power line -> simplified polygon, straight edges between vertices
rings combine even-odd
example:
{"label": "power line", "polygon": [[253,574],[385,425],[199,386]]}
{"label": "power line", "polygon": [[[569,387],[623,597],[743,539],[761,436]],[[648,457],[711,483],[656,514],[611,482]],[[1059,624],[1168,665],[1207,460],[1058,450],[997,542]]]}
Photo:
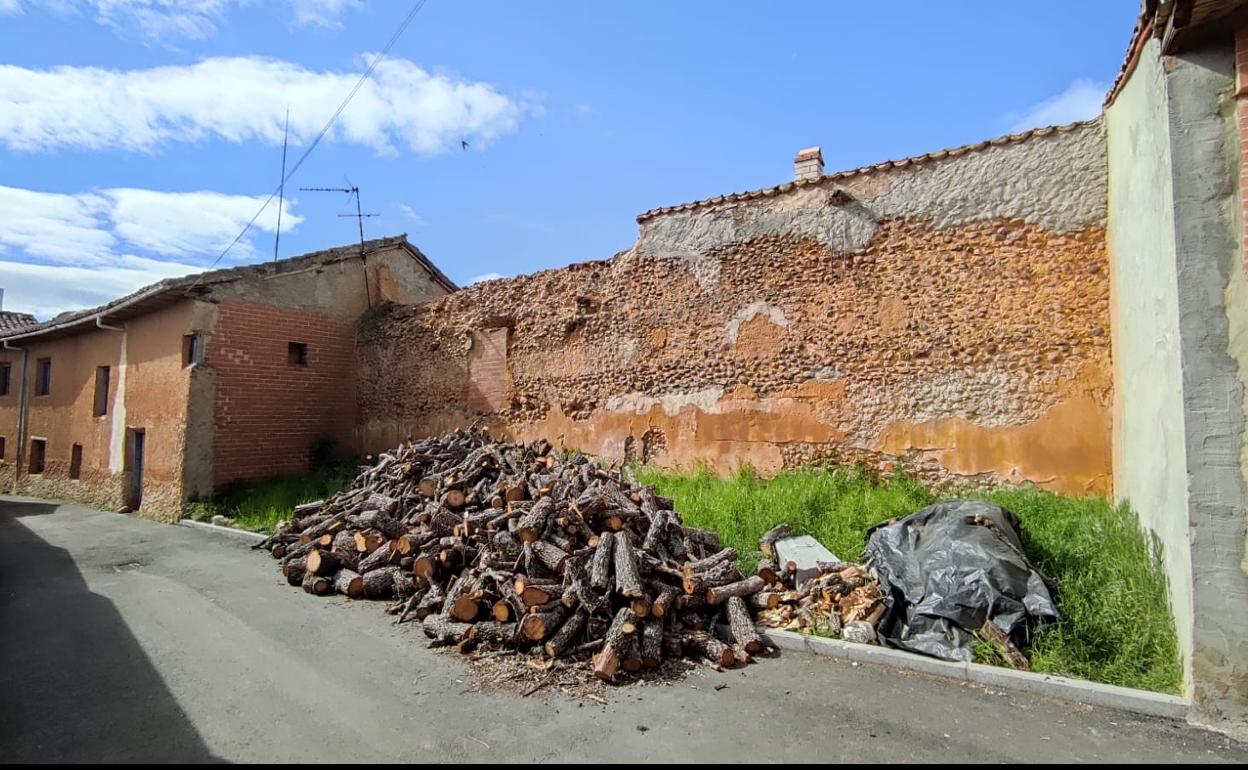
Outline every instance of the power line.
{"label": "power line", "polygon": [[[285,183],[296,173],[302,164],[328,133],[334,124],[358,92],[372,75],[376,68],[386,57],[415,17],[424,6],[428,0],[418,0],[397,28],[388,41],[356,83],[322,129],[298,159],[289,172],[285,173],[280,183],[238,234],[207,269],[213,269],[247,233],[272,201],[284,188]],[[198,283],[198,279],[187,289],[192,288]]]}

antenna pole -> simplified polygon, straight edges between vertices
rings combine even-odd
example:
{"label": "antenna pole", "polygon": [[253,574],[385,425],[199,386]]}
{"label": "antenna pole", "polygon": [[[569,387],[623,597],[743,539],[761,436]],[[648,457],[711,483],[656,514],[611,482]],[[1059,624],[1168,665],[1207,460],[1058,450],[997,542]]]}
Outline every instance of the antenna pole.
{"label": "antenna pole", "polygon": [[[366,214],[362,213],[359,190],[358,186],[352,185],[346,188],[300,188],[301,191],[328,192],[334,192],[345,193],[355,197],[358,212],[354,215],[346,214],[339,214],[338,217],[353,217],[357,219],[360,242],[360,257],[364,268],[365,288],[369,308],[373,306],[372,296],[367,274],[367,257],[365,250],[363,223],[364,218],[380,216],[374,213]],[[351,185],[350,180],[346,182]]]}
{"label": "antenna pole", "polygon": [[286,179],[286,167],[289,124],[289,106],[286,112],[283,146],[281,179],[279,187],[279,204],[277,212],[277,223],[275,236],[274,257],[274,261],[278,261],[280,238],[280,233],[282,209],[284,208],[284,186]]}
{"label": "antenna pole", "polygon": [[359,188],[354,185],[352,189],[356,200],[357,206],[357,220],[359,227],[359,234],[362,251],[364,247],[364,233],[362,223],[364,216],[362,213]]}

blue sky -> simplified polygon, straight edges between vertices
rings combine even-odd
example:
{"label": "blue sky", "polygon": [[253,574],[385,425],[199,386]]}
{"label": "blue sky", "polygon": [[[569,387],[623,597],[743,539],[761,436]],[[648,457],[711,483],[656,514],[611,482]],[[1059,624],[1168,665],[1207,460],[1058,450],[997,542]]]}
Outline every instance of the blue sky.
{"label": "blue sky", "polygon": [[[820,144],[829,172],[971,142],[1020,129],[1092,116],[1122,61],[1138,6],[1135,0],[1032,3],[967,0],[953,4],[925,2],[527,2],[429,0],[386,61],[288,186],[281,245],[283,257],[349,242],[357,235],[346,196],[299,192],[297,187],[360,185],[369,237],[403,232],[461,284],[488,274],[513,275],[611,255],[633,244],[637,214],[650,208],[788,181],[797,149]],[[209,266],[279,180],[283,113],[291,108],[292,159],[299,155],[412,5],[406,0],[0,0],[0,286],[6,287],[5,308],[47,315],[108,300],[153,280]],[[272,214],[219,264],[226,266],[272,258]]]}

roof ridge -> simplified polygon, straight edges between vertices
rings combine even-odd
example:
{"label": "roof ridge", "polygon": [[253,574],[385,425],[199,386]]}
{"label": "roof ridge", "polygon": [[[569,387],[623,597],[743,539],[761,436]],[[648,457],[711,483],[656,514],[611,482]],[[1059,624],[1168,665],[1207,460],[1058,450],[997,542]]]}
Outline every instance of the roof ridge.
{"label": "roof ridge", "polygon": [[357,257],[362,253],[366,255],[393,246],[407,247],[436,279],[446,283],[450,292],[458,288],[402,233],[310,252],[277,260],[238,265],[163,279],[144,286],[130,293],[93,307],[64,312],[46,321],[14,329],[0,329],[0,337],[26,336],[77,324],[144,298],[180,291],[188,295],[198,287],[297,271],[305,265],[327,264]]}
{"label": "roof ridge", "polygon": [[988,148],[1016,144],[1035,138],[1076,131],[1096,124],[1100,121],[1099,117],[1065,124],[1040,127],[1012,133],[986,140],[900,159],[887,161],[823,175],[815,179],[792,181],[771,187],[736,193],[727,194],[649,210],[635,217],[639,223],[661,215],[703,208],[724,203],[768,197],[798,189],[819,185],[831,180],[842,180],[874,172],[906,167],[980,151]]}

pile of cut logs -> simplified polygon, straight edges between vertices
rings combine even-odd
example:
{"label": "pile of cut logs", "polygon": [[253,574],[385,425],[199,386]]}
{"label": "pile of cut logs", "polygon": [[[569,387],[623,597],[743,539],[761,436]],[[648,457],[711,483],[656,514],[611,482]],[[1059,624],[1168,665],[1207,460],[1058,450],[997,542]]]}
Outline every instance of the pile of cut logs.
{"label": "pile of cut logs", "polygon": [[[870,644],[878,643],[876,628],[886,609],[883,593],[877,581],[861,566],[840,562],[816,562],[817,574],[798,585],[795,578],[797,565],[790,563],[780,566],[775,586],[780,592],[777,600],[758,613],[758,623],[771,628],[817,634]],[[787,525],[780,525],[764,535],[759,544],[764,560],[759,567],[760,575],[776,571],[775,542],[789,534]]]}
{"label": "pile of cut logs", "polygon": [[592,661],[593,674],[610,682],[618,673],[658,668],[666,658],[703,658],[722,668],[744,664],[765,648],[754,626],[753,611],[780,606],[780,592],[763,590],[776,582],[774,567],[746,577],[735,566],[735,550],[721,546],[715,533],[684,526],[671,501],[579,456],[556,453],[546,441],[523,444],[495,441],[482,431],[466,430],[402,445],[363,470],[349,489],[326,501],[301,506],[261,546],[278,558],[286,580],[312,594],[391,600],[388,610],[400,622],[418,620],[434,646],[453,646],[461,652],[493,649],[520,650],[555,658]]}

